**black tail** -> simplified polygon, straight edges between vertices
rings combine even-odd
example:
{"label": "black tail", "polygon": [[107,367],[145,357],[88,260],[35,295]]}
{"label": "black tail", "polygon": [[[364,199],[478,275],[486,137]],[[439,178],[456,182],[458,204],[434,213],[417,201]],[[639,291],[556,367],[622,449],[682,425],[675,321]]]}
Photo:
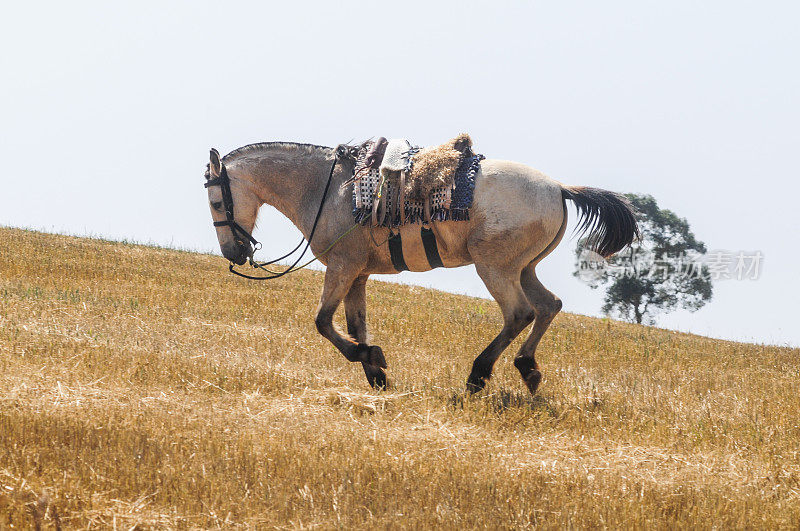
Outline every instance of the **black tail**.
{"label": "black tail", "polygon": [[582,233],[589,232],[587,243],[589,247],[604,257],[612,255],[631,243],[640,236],[633,208],[629,201],[622,195],[612,192],[600,189],[588,187],[571,187],[563,186],[562,191],[562,197],[573,201],[579,214],[579,218],[577,231]]}

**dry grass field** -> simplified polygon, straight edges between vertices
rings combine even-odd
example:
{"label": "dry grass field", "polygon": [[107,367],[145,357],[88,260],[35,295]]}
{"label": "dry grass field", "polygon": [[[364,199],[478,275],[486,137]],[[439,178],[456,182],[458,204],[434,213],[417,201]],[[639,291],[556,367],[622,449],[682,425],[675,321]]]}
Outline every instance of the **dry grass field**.
{"label": "dry grass field", "polygon": [[312,317],[323,277],[313,270],[268,283],[251,283],[228,274],[221,257],[11,229],[0,229],[0,528],[386,528],[600,528],[604,527],[793,528],[800,526],[800,350],[737,343],[561,313],[541,343],[539,359],[545,376],[538,396],[530,397],[511,362],[518,340],[498,363],[495,378],[481,395],[465,397],[464,383],[473,359],[500,329],[501,318],[492,301],[373,281],[368,287],[369,321],[374,342],[384,347],[394,387],[385,393],[369,390],[360,365],[348,364],[315,330]]}

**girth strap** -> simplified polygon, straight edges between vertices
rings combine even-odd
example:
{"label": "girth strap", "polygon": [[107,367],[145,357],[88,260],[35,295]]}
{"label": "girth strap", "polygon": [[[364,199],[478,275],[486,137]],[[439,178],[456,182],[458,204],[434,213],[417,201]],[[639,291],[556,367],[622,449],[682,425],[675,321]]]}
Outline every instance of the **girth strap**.
{"label": "girth strap", "polygon": [[[439,253],[435,235],[432,229],[423,226],[420,233],[425,253],[429,264],[432,269],[444,266]],[[403,255],[401,234],[398,232],[389,237],[388,242],[391,260],[394,267],[398,272],[409,270]]]}
{"label": "girth strap", "polygon": [[398,272],[409,270],[404,260],[402,248],[402,239],[400,233],[398,232],[389,237],[388,242],[391,260],[394,267]]}
{"label": "girth strap", "polygon": [[423,226],[421,230],[421,237],[428,262],[432,269],[444,266],[439,253],[435,235],[432,229]]}

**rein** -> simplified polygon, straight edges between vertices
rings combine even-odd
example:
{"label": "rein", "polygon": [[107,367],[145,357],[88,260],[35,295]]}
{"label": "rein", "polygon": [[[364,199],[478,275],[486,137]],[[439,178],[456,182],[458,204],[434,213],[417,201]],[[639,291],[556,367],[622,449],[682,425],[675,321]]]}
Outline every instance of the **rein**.
{"label": "rein", "polygon": [[[257,240],[234,219],[234,206],[230,186],[230,180],[225,165],[221,163],[220,175],[216,178],[207,180],[203,187],[217,186],[221,187],[223,203],[226,217],[224,221],[213,222],[214,227],[229,226],[235,241],[243,244],[243,241],[238,235],[244,236],[253,246],[253,251],[249,257],[249,263],[254,268],[261,269],[269,274],[265,276],[253,276],[235,270],[233,262],[229,263],[229,271],[238,276],[253,280],[266,280],[278,278],[303,269],[318,259],[318,256],[299,266],[298,265],[308,250],[318,224],[330,187],[336,166],[343,153],[337,148],[316,216],[305,247],[295,261],[285,270],[278,272],[270,270],[266,266],[271,265],[292,255],[303,245],[304,237],[293,250],[278,258],[265,262],[260,263],[254,260],[253,255],[262,248],[261,243]],[[324,255],[337,243],[358,226],[358,224],[354,224],[319,255]]]}

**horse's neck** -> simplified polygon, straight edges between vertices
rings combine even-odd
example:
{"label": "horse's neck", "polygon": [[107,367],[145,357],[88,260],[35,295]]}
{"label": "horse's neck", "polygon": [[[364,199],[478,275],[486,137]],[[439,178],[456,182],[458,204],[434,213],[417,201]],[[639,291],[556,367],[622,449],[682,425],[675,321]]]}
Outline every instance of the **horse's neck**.
{"label": "horse's neck", "polygon": [[326,157],[326,152],[321,148],[315,150],[303,151],[296,149],[276,148],[266,150],[260,156],[248,158],[242,168],[252,182],[255,192],[261,201],[274,207],[288,218],[306,235],[310,231],[327,179],[331,163]]}

